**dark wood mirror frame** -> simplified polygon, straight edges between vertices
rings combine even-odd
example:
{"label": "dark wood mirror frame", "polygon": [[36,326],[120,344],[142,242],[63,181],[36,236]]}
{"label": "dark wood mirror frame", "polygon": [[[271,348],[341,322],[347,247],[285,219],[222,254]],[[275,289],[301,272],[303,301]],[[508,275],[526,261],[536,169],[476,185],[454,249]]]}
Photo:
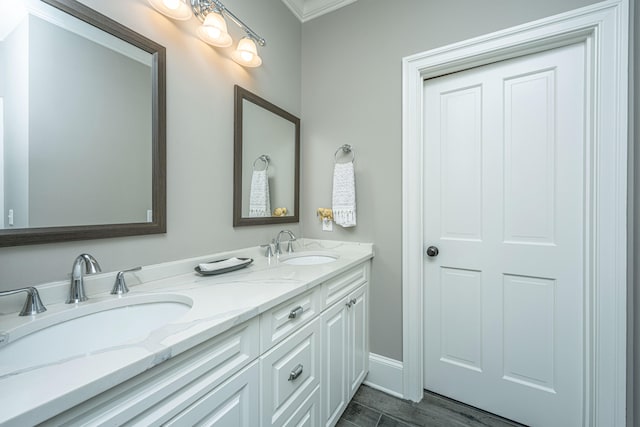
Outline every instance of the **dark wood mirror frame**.
{"label": "dark wood mirror frame", "polygon": [[[233,218],[233,227],[240,226],[273,224],[294,223],[299,222],[300,164],[300,119],[266,100],[237,85],[233,88],[235,92],[234,101],[234,195]],[[243,149],[243,100],[251,102],[293,123],[295,127],[295,151],[294,158],[295,162],[294,181],[294,214],[290,216],[276,217],[260,217],[256,218],[242,217],[242,179],[243,171],[242,167]]]}
{"label": "dark wood mirror frame", "polygon": [[74,0],[40,0],[46,3],[149,53],[152,55],[152,159],[152,203],[153,215],[152,222],[144,223],[110,224],[99,225],[9,229],[0,230],[0,247],[117,237],[166,233],[166,134],[165,130],[166,116],[166,74],[166,51],[164,47],[84,5]]}

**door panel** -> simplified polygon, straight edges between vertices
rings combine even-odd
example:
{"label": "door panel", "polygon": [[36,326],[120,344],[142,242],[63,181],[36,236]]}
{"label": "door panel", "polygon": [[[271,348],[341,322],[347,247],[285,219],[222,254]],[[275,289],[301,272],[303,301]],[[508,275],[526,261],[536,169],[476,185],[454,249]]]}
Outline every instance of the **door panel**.
{"label": "door panel", "polygon": [[424,88],[424,202],[425,246],[438,246],[439,255],[424,258],[425,284],[425,388],[532,426],[565,426],[582,424],[584,324],[584,236],[585,176],[584,45],[578,44],[455,73],[426,81]]}
{"label": "door panel", "polygon": [[504,102],[505,194],[505,241],[516,243],[554,243],[554,206],[556,182],[555,157],[556,152],[555,125],[555,70],[547,70],[504,80]]}
{"label": "door panel", "polygon": [[482,327],[481,273],[477,271],[443,268],[441,272],[441,356],[440,361],[482,372]]}
{"label": "door panel", "polygon": [[504,362],[503,379],[538,388],[554,393],[554,331],[556,330],[554,309],[556,280],[508,275],[504,274],[503,278],[504,312],[503,326],[504,336]]}
{"label": "door panel", "polygon": [[[441,238],[481,240],[482,222],[481,210],[482,204],[481,146],[482,114],[482,91],[480,86],[442,93],[441,102],[442,120],[441,153],[442,173],[441,213],[442,211]],[[464,127],[459,125],[465,123]]]}

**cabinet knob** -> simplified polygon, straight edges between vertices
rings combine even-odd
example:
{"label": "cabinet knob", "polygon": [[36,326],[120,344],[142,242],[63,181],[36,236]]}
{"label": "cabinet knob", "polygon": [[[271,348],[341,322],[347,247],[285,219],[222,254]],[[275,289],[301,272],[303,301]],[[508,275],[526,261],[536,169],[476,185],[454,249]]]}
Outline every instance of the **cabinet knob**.
{"label": "cabinet knob", "polygon": [[289,313],[288,319],[295,319],[300,315],[302,314],[304,310],[303,309],[301,306],[299,306],[295,308]]}
{"label": "cabinet knob", "polygon": [[289,381],[293,381],[295,380],[302,374],[303,370],[303,366],[302,364],[298,364],[290,373],[288,380]]}

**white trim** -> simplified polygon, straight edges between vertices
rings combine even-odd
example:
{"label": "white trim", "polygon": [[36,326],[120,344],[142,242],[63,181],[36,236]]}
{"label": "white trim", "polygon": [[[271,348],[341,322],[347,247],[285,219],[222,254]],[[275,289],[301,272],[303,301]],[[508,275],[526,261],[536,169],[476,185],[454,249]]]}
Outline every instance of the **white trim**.
{"label": "white trim", "polygon": [[282,0],[283,2],[302,23],[306,22],[325,14],[329,13],[354,2],[358,0]]}
{"label": "white trim", "polygon": [[402,362],[379,355],[370,353],[369,360],[369,372],[364,382],[366,385],[396,397],[403,398],[403,366]]}
{"label": "white trim", "polygon": [[628,0],[609,0],[573,11],[408,57],[403,59],[403,262],[403,355],[404,397],[416,401],[422,398],[423,390],[423,254],[422,98],[423,79],[582,41],[587,47],[588,88],[588,153],[587,164],[588,182],[585,238],[587,243],[585,256],[587,285],[586,299],[584,426],[623,426],[625,418],[626,390],[627,209],[628,99]]}

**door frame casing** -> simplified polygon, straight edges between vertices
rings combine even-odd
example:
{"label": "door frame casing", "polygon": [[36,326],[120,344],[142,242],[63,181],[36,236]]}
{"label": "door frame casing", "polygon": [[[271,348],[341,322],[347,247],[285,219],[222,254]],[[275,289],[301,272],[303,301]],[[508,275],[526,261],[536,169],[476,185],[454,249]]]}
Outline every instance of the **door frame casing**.
{"label": "door frame casing", "polygon": [[451,45],[403,58],[402,104],[403,152],[402,157],[403,203],[402,256],[403,354],[403,397],[418,402],[423,396],[423,283],[424,236],[423,219],[423,83],[425,79],[576,43],[584,43],[586,56],[585,179],[584,233],[585,243],[584,263],[585,267],[584,336],[585,349],[584,370],[583,426],[623,426],[625,422],[626,391],[627,291],[627,170],[628,144],[628,61],[629,7],[628,0],[609,0],[600,3]]}

